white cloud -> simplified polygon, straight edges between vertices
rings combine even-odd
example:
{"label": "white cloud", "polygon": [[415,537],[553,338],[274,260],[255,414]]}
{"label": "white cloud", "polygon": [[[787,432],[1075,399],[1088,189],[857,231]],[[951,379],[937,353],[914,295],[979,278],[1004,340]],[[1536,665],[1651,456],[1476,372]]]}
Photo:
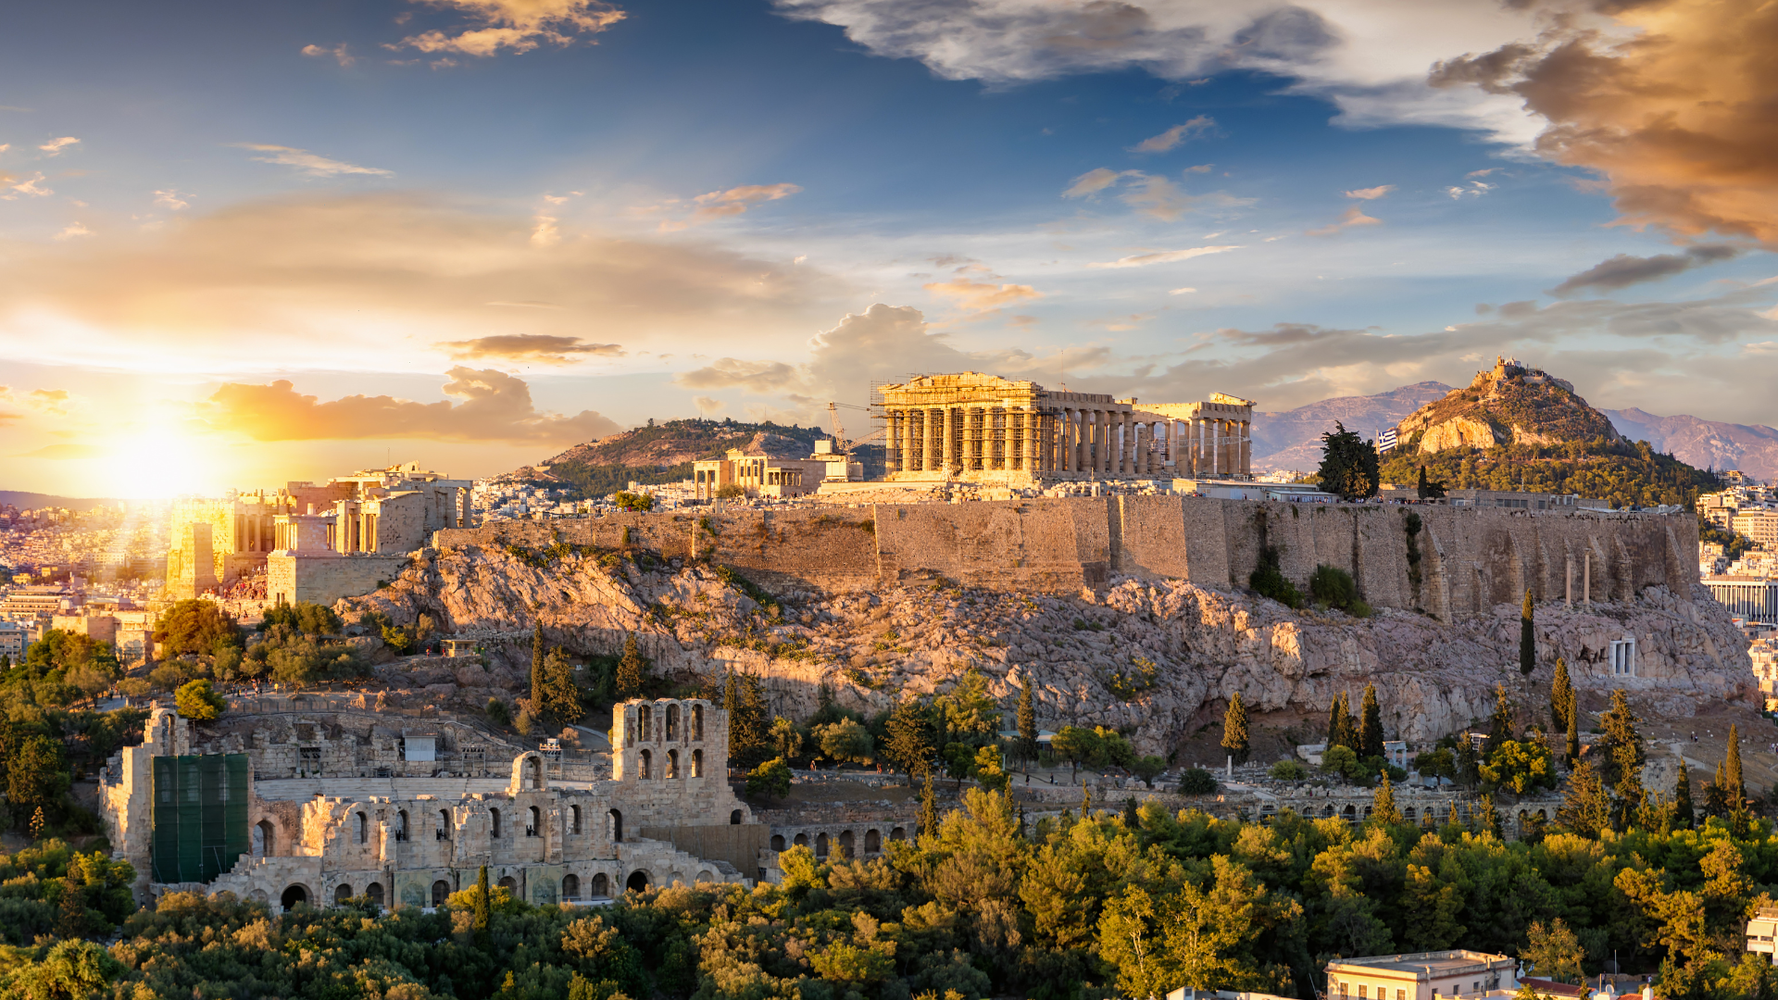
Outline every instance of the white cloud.
{"label": "white cloud", "polygon": [[66,136],[51,140],[37,147],[51,157],[59,155],[65,148],[79,143],[80,139],[70,136]]}
{"label": "white cloud", "polygon": [[1351,190],[1344,192],[1345,197],[1362,200],[1375,200],[1383,197],[1395,190],[1395,185],[1382,185],[1375,187]]}
{"label": "white cloud", "polygon": [[1339,220],[1326,226],[1306,231],[1305,235],[1318,236],[1332,235],[1346,228],[1379,225],[1381,220],[1364,214],[1358,206],[1351,206],[1342,216]]}
{"label": "white cloud", "polygon": [[1090,268],[1123,268],[1138,267],[1177,262],[1201,256],[1225,252],[1242,248],[1237,245],[1223,245],[1202,247],[1172,251],[1158,251],[1122,257],[1114,261],[1089,263]]}
{"label": "white cloud", "polygon": [[63,241],[92,235],[91,231],[80,222],[75,221],[56,234],[53,238],[59,241]]}
{"label": "white cloud", "polygon": [[1122,183],[1124,188],[1119,198],[1132,208],[1164,221],[1177,221],[1184,213],[1205,205],[1228,209],[1252,204],[1254,199],[1238,198],[1219,191],[1201,195],[1191,195],[1181,190],[1167,177],[1134,170],[1119,172],[1104,168],[1097,168],[1073,179],[1061,196],[1068,198],[1093,197]]}
{"label": "white cloud", "polygon": [[968,313],[992,312],[1020,302],[1043,297],[1033,286],[1007,283],[997,285],[991,282],[978,282],[963,277],[949,282],[936,282],[924,284],[923,289],[938,297],[949,300]]}
{"label": "white cloud", "polygon": [[578,38],[599,34],[625,17],[623,10],[600,0],[426,0],[432,6],[456,10],[468,16],[475,26],[425,32],[405,38],[398,44],[384,45],[392,50],[410,47],[426,53],[453,52],[479,57],[493,57],[503,49],[515,53],[528,52],[545,44],[568,46]]}
{"label": "white cloud", "polygon": [[1063,197],[1074,198],[1091,196],[1114,186],[1124,174],[1107,168],[1096,168],[1073,179],[1068,188],[1064,190]]}
{"label": "white cloud", "polygon": [[907,0],[773,0],[782,15],[841,26],[849,39],[878,56],[917,59],[941,78],[1007,84],[1087,73],[1141,69],[1168,80],[1190,81],[1223,70],[1257,70],[1294,80],[1287,90],[1323,97],[1340,108],[1339,122],[1356,127],[1390,124],[1443,125],[1482,130],[1497,140],[1528,147],[1540,124],[1516,96],[1485,93],[1476,88],[1432,88],[1426,78],[1434,62],[1536,37],[1540,28],[1537,5],[1484,3],[1473,0],[1295,0],[1223,0],[952,0],[946,3],[914,3]]}
{"label": "white cloud", "polygon": [[12,192],[0,196],[0,200],[14,200],[20,195],[26,195],[36,197],[46,197],[54,194],[54,190],[40,185],[45,176],[40,172],[35,172],[32,177],[21,182],[11,184],[7,191]]}
{"label": "white cloud", "polygon": [[341,67],[351,67],[356,61],[355,57],[350,54],[346,43],[342,42],[330,48],[312,44],[306,45],[300,50],[303,55],[311,57],[333,57]]}
{"label": "white cloud", "polygon": [[183,195],[175,189],[155,190],[154,204],[161,206],[173,211],[183,210],[189,207],[189,202],[185,200],[190,195]]}
{"label": "white cloud", "polygon": [[663,221],[659,228],[664,231],[676,231],[725,217],[743,214],[755,205],[786,198],[804,190],[794,183],[778,183],[769,185],[745,185],[699,195],[691,200],[695,208],[688,218]]}
{"label": "white cloud", "polygon": [[381,176],[393,176],[393,172],[385,169],[360,166],[321,156],[302,149],[277,145],[244,143],[232,144],[242,148],[273,155],[252,157],[255,161],[295,167],[313,176],[335,176],[345,174],[355,174]]}
{"label": "white cloud", "polygon": [[1198,289],[1191,287],[1181,287],[1169,291],[1168,295],[1180,295],[1193,294],[1197,293]]}
{"label": "white cloud", "polygon": [[1143,141],[1130,149],[1131,152],[1144,153],[1156,153],[1170,151],[1192,138],[1196,138],[1212,131],[1216,128],[1216,121],[1208,116],[1200,115],[1182,124],[1176,125],[1157,135]]}
{"label": "white cloud", "polygon": [[532,246],[547,247],[559,242],[560,236],[557,225],[558,219],[552,216],[538,215],[534,217],[535,224],[529,239]]}

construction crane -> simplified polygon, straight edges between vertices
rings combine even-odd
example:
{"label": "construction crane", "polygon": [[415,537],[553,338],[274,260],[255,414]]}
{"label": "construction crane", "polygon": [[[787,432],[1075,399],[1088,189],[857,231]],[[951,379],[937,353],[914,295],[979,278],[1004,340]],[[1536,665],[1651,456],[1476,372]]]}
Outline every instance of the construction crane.
{"label": "construction crane", "polygon": [[847,441],[838,410],[842,407],[848,409],[870,412],[869,408],[852,404],[844,404],[830,401],[827,406],[832,421],[837,453],[849,456],[851,444]]}

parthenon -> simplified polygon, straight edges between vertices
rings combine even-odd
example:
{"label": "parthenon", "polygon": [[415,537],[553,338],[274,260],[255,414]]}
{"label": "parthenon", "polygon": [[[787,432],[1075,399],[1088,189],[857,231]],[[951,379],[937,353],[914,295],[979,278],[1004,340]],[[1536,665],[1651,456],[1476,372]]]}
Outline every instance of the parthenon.
{"label": "parthenon", "polygon": [[921,376],[881,387],[889,480],[967,480],[1018,483],[1123,478],[1247,478],[1250,474],[1252,401],[1216,392],[1204,402],[1139,404],[1135,398],[1118,400],[1107,394],[1049,390],[1029,380],[1016,381],[975,372]]}

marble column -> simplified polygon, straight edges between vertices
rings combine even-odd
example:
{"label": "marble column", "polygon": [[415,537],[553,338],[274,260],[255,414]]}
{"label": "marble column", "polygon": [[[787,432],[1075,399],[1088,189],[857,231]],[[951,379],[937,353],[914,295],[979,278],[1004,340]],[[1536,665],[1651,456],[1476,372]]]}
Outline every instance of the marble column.
{"label": "marble column", "polygon": [[948,406],[942,409],[942,430],[940,458],[941,468],[947,475],[955,468],[956,460],[956,425],[955,410]]}
{"label": "marble column", "polygon": [[1251,420],[1241,422],[1241,451],[1238,462],[1238,471],[1244,475],[1251,475],[1251,455],[1252,449]]}
{"label": "marble column", "polygon": [[1003,448],[1002,470],[1008,472],[1013,471],[1016,465],[1015,456],[1017,438],[1014,410],[1008,406],[1002,409],[1004,424],[1002,428]]}
{"label": "marble column", "polygon": [[914,471],[915,441],[914,411],[905,409],[900,412],[902,445],[901,466],[902,471]]}

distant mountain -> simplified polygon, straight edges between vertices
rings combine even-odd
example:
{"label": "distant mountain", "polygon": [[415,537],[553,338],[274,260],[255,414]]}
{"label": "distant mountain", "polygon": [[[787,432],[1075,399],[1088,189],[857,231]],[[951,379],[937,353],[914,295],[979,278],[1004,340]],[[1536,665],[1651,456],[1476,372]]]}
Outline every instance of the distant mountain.
{"label": "distant mountain", "polygon": [[112,505],[118,503],[116,499],[102,498],[75,498],[31,492],[0,490],[0,506],[12,505],[22,510],[49,507],[62,508],[75,511],[85,511],[99,505]]}
{"label": "distant mountain", "polygon": [[1778,429],[1762,425],[1745,425],[1706,420],[1687,415],[1658,416],[1637,408],[1603,411],[1620,433],[1633,440],[1645,440],[1657,451],[1668,452],[1691,466],[1723,471],[1736,469],[1765,482],[1778,478]]}
{"label": "distant mountain", "polygon": [[1367,438],[1396,425],[1419,408],[1452,392],[1452,387],[1436,381],[1427,381],[1404,386],[1378,395],[1331,398],[1288,411],[1276,412],[1255,412],[1253,420],[1253,467],[1257,470],[1271,469],[1311,471],[1319,467],[1322,455],[1320,436],[1325,432],[1333,430],[1337,422]]}
{"label": "distant mountain", "polygon": [[1507,444],[1545,446],[1578,443],[1599,451],[1621,439],[1608,417],[1575,393],[1573,384],[1541,370],[1500,359],[1492,369],[1479,372],[1468,386],[1428,403],[1399,423],[1400,446],[1425,454],[1457,449],[1488,449]]}

